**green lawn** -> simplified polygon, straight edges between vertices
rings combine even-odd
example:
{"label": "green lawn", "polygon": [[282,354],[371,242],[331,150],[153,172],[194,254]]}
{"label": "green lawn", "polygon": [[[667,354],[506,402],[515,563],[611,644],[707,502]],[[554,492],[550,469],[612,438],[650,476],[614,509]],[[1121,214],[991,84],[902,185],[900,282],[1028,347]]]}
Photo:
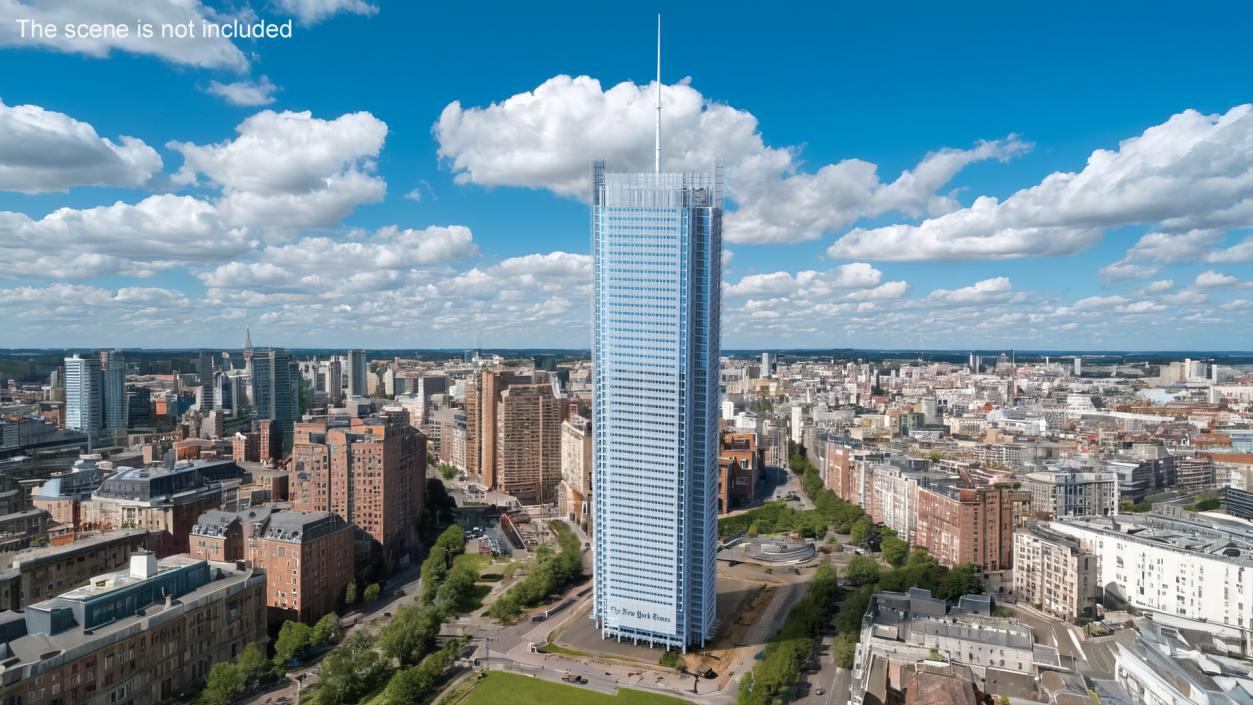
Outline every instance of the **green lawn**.
{"label": "green lawn", "polygon": [[584,686],[573,686],[511,673],[490,672],[467,698],[461,701],[458,705],[690,705],[687,701],[643,691],[623,689],[615,696],[591,690]]}

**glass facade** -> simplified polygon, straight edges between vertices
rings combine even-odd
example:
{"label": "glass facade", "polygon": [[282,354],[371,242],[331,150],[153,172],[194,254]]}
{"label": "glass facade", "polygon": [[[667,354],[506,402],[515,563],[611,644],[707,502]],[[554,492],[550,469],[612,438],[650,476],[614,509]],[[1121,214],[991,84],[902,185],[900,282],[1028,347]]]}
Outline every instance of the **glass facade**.
{"label": "glass facade", "polygon": [[720,165],[711,173],[612,173],[599,162],[592,169],[592,248],[594,259],[594,332],[593,489],[595,520],[595,605],[593,613],[603,636],[680,649],[704,645],[715,631],[719,391],[722,176]]}

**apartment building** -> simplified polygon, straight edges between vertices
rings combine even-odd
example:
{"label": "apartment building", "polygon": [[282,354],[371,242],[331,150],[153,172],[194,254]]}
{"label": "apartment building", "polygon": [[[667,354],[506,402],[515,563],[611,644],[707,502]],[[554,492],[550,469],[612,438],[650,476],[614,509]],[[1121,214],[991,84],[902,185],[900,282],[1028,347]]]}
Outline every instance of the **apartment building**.
{"label": "apartment building", "polygon": [[209,511],[202,515],[193,530],[191,538],[193,558],[220,561],[243,561],[267,574],[266,599],[271,625],[287,620],[300,621],[310,624],[335,609],[354,573],[353,528],[336,515],[328,512],[291,511],[270,506],[252,508],[238,512]]}
{"label": "apartment building", "polygon": [[719,479],[719,513],[726,513],[736,508],[749,505],[753,502],[755,482],[760,468],[760,455],[755,434],[744,433],[722,432],[720,444]]}
{"label": "apartment building", "polygon": [[495,488],[518,499],[522,504],[539,504],[555,500],[557,486],[561,480],[561,431],[563,420],[561,403],[553,394],[551,383],[535,384],[515,384],[502,392],[497,407]]}
{"label": "apartment building", "polygon": [[1111,472],[1091,472],[1074,468],[1058,467],[1046,472],[1029,473],[1023,478],[1022,487],[1031,494],[1031,510],[1038,518],[1049,518],[1067,516],[1109,516],[1117,513],[1119,502],[1119,485],[1118,474]]}
{"label": "apartment building", "polygon": [[593,463],[592,453],[593,445],[591,419],[576,415],[563,422],[561,440],[561,468],[562,478],[559,494],[563,514],[571,521],[577,523],[588,533],[591,528],[592,473]]}
{"label": "apartment building", "polygon": [[424,500],[426,468],[426,442],[421,433],[410,424],[406,412],[385,412],[365,418],[320,418],[295,424],[289,487],[293,509],[300,511],[327,511],[362,529],[394,560],[416,548],[415,525]]}
{"label": "apartment building", "polygon": [[925,549],[945,566],[971,562],[987,572],[1012,568],[1013,552],[1013,533],[1018,524],[1025,524],[1029,512],[1030,494],[1003,485],[968,486],[962,483],[947,482],[917,489],[917,517],[914,544]]}
{"label": "apartment building", "polygon": [[1104,586],[1107,602],[1110,597],[1169,619],[1186,620],[1192,628],[1218,632],[1239,645],[1245,656],[1253,656],[1253,531],[1245,523],[1208,517],[1202,522],[1154,514],[1101,517],[1066,518],[1049,524],[1054,530],[1078,539],[1083,548],[1097,555],[1100,574],[1099,584]]}
{"label": "apartment building", "polygon": [[1083,547],[1075,537],[1053,531],[1048,522],[1031,522],[1028,526],[1014,533],[1013,588],[1017,598],[1059,619],[1074,621],[1094,608],[1101,595],[1099,557]]}

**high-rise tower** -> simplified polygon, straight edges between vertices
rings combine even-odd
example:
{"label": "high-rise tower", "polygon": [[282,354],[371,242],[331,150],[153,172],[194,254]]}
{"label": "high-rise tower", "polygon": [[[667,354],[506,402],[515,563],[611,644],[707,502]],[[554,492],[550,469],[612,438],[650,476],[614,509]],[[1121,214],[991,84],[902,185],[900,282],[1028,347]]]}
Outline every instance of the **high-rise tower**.
{"label": "high-rise tower", "polygon": [[74,355],[64,359],[65,375],[65,395],[66,405],[65,428],[88,434],[92,445],[98,440],[103,422],[103,412],[102,375],[99,355],[80,356]]}
{"label": "high-rise tower", "polygon": [[660,172],[660,139],[654,173],[608,172],[600,161],[592,167],[592,248],[594,259],[594,417],[595,605],[593,613],[603,636],[680,649],[704,645],[715,633],[719,394],[722,174],[720,165],[707,172]]}

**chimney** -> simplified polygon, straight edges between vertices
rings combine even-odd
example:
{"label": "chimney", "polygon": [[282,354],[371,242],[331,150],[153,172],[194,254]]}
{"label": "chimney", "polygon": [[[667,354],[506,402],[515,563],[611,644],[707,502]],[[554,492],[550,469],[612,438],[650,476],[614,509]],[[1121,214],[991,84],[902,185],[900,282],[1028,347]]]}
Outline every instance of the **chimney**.
{"label": "chimney", "polygon": [[142,551],[131,554],[129,573],[131,578],[141,580],[147,579],[153,577],[157,572],[157,559],[154,553],[147,551]]}

